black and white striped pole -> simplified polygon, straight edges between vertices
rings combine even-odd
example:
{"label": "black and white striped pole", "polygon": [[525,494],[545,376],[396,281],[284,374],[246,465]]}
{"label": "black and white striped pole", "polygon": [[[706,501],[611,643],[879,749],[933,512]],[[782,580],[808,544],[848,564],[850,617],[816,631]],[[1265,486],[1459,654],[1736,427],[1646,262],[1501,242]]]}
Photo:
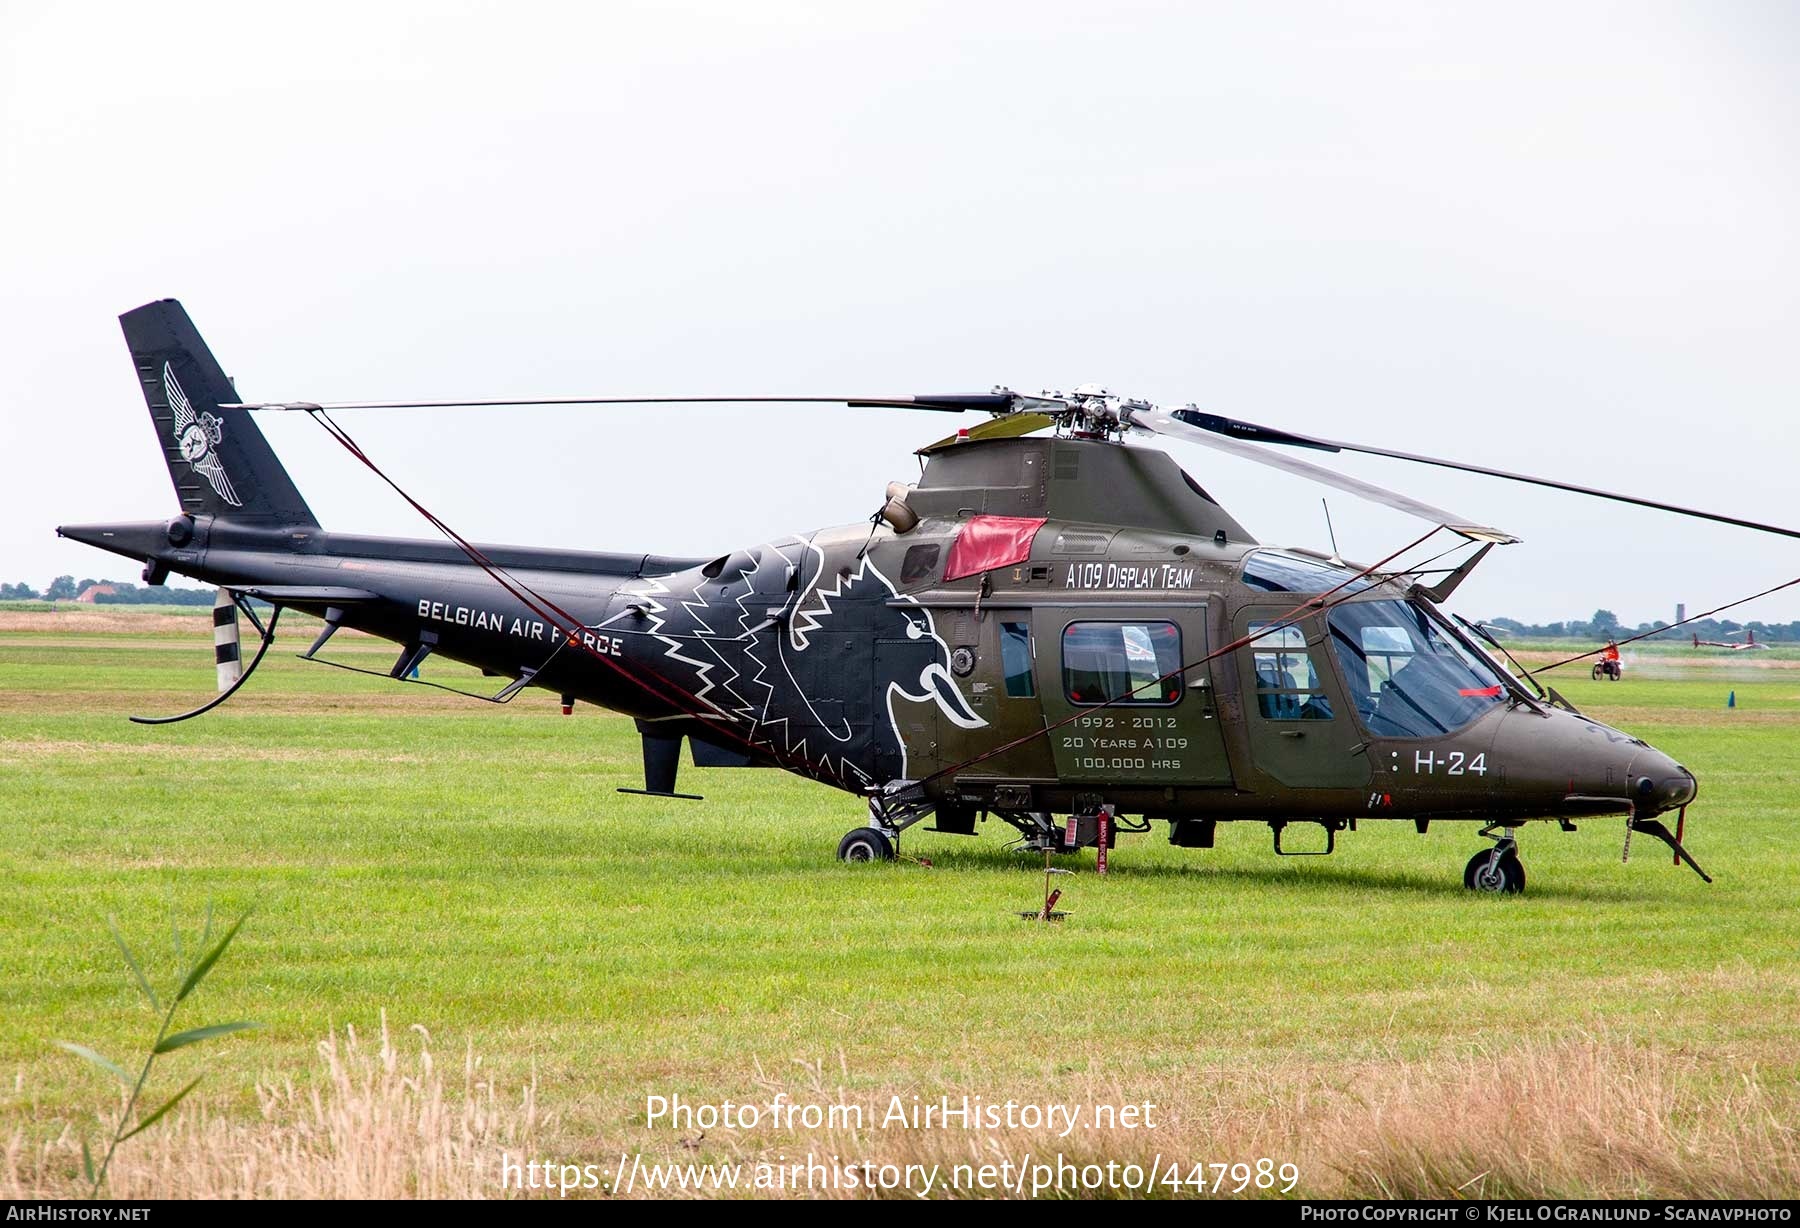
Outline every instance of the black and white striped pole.
{"label": "black and white striped pole", "polygon": [[219,588],[213,609],[215,654],[218,690],[224,691],[235,684],[243,673],[240,652],[240,635],[237,606],[229,590]]}

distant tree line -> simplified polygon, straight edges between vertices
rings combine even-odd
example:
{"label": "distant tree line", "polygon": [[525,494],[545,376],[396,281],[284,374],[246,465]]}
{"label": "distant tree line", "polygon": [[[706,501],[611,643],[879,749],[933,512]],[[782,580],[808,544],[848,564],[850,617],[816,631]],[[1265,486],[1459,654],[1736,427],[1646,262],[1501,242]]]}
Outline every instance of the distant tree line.
{"label": "distant tree line", "polygon": [[212,590],[143,586],[121,581],[86,579],[76,580],[73,576],[65,575],[56,577],[42,592],[25,583],[0,584],[0,600],[31,600],[60,601],[73,600],[82,592],[96,585],[109,585],[116,591],[94,595],[97,604],[137,604],[211,606],[216,598]]}
{"label": "distant tree line", "polygon": [[1800,620],[1786,623],[1747,622],[1709,618],[1695,620],[1673,628],[1665,621],[1645,622],[1633,627],[1622,624],[1613,612],[1604,608],[1596,611],[1591,619],[1541,624],[1528,624],[1515,619],[1500,617],[1484,620],[1484,626],[1521,638],[1592,639],[1602,641],[1645,635],[1652,640],[1690,641],[1696,635],[1702,639],[1722,640],[1734,633],[1753,632],[1757,639],[1773,642],[1800,641]]}

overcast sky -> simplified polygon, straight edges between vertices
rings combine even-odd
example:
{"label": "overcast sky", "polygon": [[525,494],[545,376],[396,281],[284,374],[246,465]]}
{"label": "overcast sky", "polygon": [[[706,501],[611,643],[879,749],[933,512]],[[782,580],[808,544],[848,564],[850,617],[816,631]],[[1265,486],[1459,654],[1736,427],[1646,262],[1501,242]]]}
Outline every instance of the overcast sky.
{"label": "overcast sky", "polygon": [[[1800,378],[1800,7],[1785,3],[1328,4],[954,3],[58,4],[0,0],[0,256],[2,580],[132,573],[122,561],[53,537],[56,523],[166,517],[176,504],[114,317],[155,297],[181,298],[244,396],[259,399],[713,393],[867,395],[1100,383],[1160,402],[1636,492],[1778,523],[1800,524],[1793,494]],[[346,418],[372,454],[464,534],[486,540],[698,555],[866,516],[945,420],[900,411],[761,408],[423,412]],[[1329,463],[1521,535],[1457,595],[1463,613],[1548,620],[1613,608],[1628,624],[1721,602],[1800,574],[1800,543],[1365,457]],[[431,530],[305,419],[264,416],[263,426],[327,528],[422,536]],[[1173,442],[1166,447],[1264,541],[1323,546],[1319,490],[1239,461]],[[1372,561],[1417,533],[1405,517],[1331,496],[1343,553]],[[1800,595],[1746,607],[1743,618],[1800,618]]]}

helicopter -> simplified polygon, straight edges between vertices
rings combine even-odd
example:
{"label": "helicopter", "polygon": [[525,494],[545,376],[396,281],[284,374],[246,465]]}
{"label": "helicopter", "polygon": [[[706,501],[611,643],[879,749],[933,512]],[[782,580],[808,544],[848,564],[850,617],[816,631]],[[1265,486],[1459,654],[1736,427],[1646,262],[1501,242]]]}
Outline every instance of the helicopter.
{"label": "helicopter", "polygon": [[[1754,630],[1748,629],[1744,632],[1727,632],[1727,640],[1702,640],[1696,632],[1692,638],[1692,648],[1719,648],[1737,652],[1766,650],[1769,645],[1756,641]],[[1743,633],[1747,637],[1742,640],[1731,638]]]}
{"label": "helicopter", "polygon": [[[289,608],[323,622],[302,659],[357,669],[323,654],[345,626],[399,645],[388,679],[420,682],[428,658],[450,658],[507,681],[484,701],[507,704],[529,687],[633,717],[641,742],[645,785],[620,791],[676,800],[684,743],[696,768],[780,768],[861,798],[868,815],[837,847],[844,861],[892,860],[903,833],[930,817],[935,832],[965,837],[997,818],[1028,852],[1073,854],[1164,823],[1173,846],[1212,849],[1220,823],[1266,824],[1278,855],[1325,855],[1361,822],[1474,823],[1486,844],[1465,865],[1465,887],[1514,894],[1526,886],[1517,837],[1526,824],[1624,816],[1627,830],[1657,839],[1711,882],[1659,816],[1684,813],[1699,789],[1694,773],[1641,739],[1590,718],[1506,656],[1498,640],[1443,608],[1457,587],[1510,533],[1305,461],[1290,450],[1366,452],[1555,488],[1794,537],[1794,530],[1462,463],[1300,435],[1183,407],[1169,410],[1088,384],[1070,391],[883,397],[623,397],[454,402],[243,402],[178,301],[160,300],[124,313],[120,323],[181,507],[171,519],[58,527],[59,535],[143,562],[146,584],[180,574],[214,586],[219,693],[189,713],[132,719],[152,726],[194,718],[224,703],[255,673]],[[695,558],[476,544],[462,537],[396,484],[332,417],[333,410],[474,406],[798,402],[990,416],[919,449],[920,479],[888,485],[868,519]],[[1372,566],[1260,542],[1164,450],[1124,442],[1145,435],[1200,443],[1412,514],[1432,527],[1413,547],[1448,540],[1452,548],[1417,564],[1398,551]],[[255,423],[253,411],[307,413],[441,531],[445,541],[358,536],[323,529]],[[238,650],[241,614],[261,639],[247,668]],[[1318,833],[1296,849],[1294,828]]]}

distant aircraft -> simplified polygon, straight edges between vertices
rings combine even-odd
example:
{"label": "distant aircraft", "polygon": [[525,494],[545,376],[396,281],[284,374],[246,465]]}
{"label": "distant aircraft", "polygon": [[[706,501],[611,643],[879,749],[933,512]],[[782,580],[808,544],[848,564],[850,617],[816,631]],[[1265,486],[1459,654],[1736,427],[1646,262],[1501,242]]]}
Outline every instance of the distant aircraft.
{"label": "distant aircraft", "polygon": [[[1727,640],[1723,641],[1701,640],[1696,632],[1693,638],[1693,648],[1705,647],[1723,648],[1734,651],[1766,650],[1769,645],[1755,641],[1753,629],[1742,633],[1747,638],[1742,641]],[[1739,632],[1730,632],[1727,636],[1737,636]]]}

